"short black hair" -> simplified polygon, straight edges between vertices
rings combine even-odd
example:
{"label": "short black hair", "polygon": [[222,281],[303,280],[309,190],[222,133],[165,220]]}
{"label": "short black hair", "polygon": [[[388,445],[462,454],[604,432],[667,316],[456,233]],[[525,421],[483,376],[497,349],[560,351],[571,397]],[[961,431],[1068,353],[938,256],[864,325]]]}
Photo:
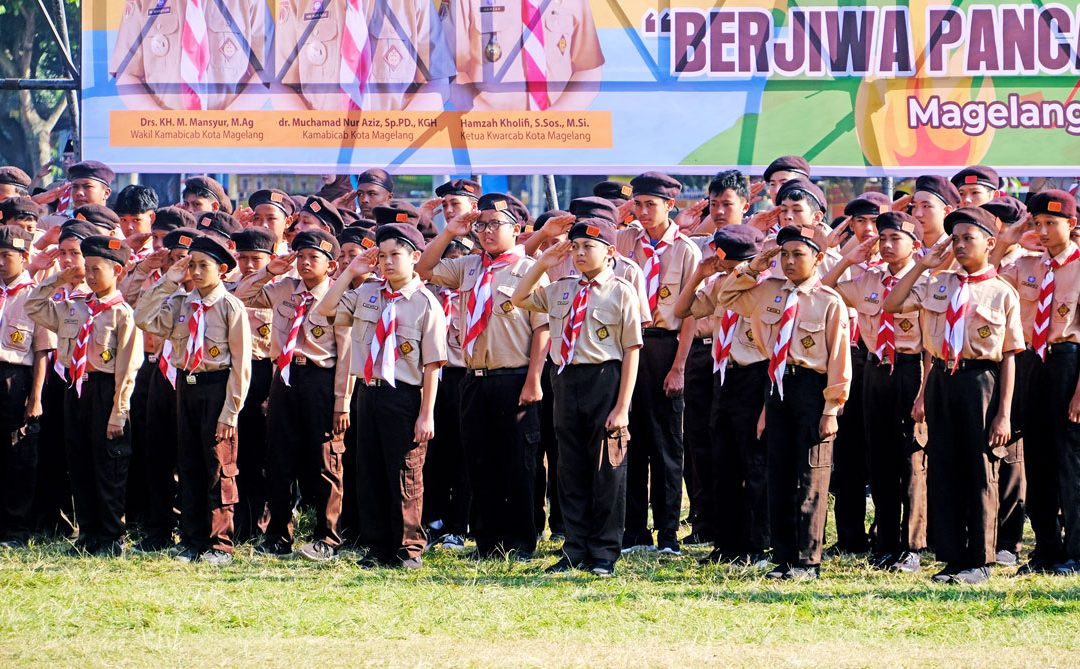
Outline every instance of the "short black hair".
{"label": "short black hair", "polygon": [[783,201],[805,202],[810,209],[812,213],[820,211],[824,211],[816,199],[804,190],[798,188],[794,188],[784,194]]}
{"label": "short black hair", "polygon": [[717,173],[710,183],[708,189],[709,195],[719,195],[728,190],[733,190],[738,196],[744,200],[749,200],[749,192],[748,179],[738,170],[728,170]]}
{"label": "short black hair", "polygon": [[124,187],[117,196],[113,210],[119,215],[138,215],[156,210],[159,206],[159,200],[155,190],[146,186],[134,184]]}

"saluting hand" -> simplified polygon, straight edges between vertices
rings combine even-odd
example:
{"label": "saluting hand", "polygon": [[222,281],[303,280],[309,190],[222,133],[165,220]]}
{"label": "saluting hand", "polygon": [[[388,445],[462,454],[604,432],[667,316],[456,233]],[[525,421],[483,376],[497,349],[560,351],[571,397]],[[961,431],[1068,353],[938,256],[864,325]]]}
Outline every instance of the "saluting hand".
{"label": "saluting hand", "polygon": [[458,215],[447,222],[445,229],[456,237],[462,237],[466,236],[471,232],[473,224],[480,218],[480,211],[469,211]]}
{"label": "saluting hand", "polygon": [[333,204],[335,208],[341,209],[342,208],[353,209],[355,204],[355,200],[359,193],[359,190],[352,190],[333,200],[332,204]]}
{"label": "saluting hand", "polygon": [[376,246],[363,252],[354,258],[350,263],[343,274],[347,275],[351,278],[367,275],[373,273],[377,267],[379,250]]}
{"label": "saluting hand", "polygon": [[572,242],[568,240],[563,240],[553,245],[544,251],[537,262],[546,270],[550,270],[559,264],[571,251]]}
{"label": "saluting hand", "polygon": [[939,241],[920,259],[919,264],[922,268],[932,270],[942,266],[952,254],[951,243],[951,238],[947,236]]}
{"label": "saluting hand", "polygon": [[[846,247],[844,255],[844,259],[850,263],[855,265],[869,261],[874,249],[878,242],[877,238],[872,237],[862,242],[857,242]],[[851,241],[855,242],[854,237]]]}
{"label": "saluting hand", "polygon": [[62,284],[76,285],[82,282],[85,277],[85,272],[84,268],[77,266],[73,266],[63,270],[58,274],[59,280]]}
{"label": "saluting hand", "polygon": [[767,183],[763,181],[757,181],[750,184],[749,194],[750,196],[749,204],[752,205],[760,201],[765,197],[761,194],[767,189]]}
{"label": "saluting hand", "polygon": [[1003,225],[997,236],[998,240],[997,244],[1003,244],[1007,247],[1019,243],[1024,234],[1028,231],[1033,229],[1032,220],[1030,214],[1026,214],[1021,220],[1012,225]]}
{"label": "saluting hand", "polygon": [[708,199],[702,199],[681,210],[676,216],[674,222],[682,231],[691,230],[697,227],[700,222],[700,216],[709,203]]}
{"label": "saluting hand", "polygon": [[633,216],[633,212],[634,200],[628,200],[617,207],[618,224],[624,224],[627,220]]}
{"label": "saluting hand", "polygon": [[550,238],[554,238],[566,234],[576,221],[576,217],[572,214],[562,214],[564,215],[553,216],[546,220],[541,230],[544,235]]}
{"label": "saluting hand", "polygon": [[828,234],[826,242],[828,246],[823,248],[831,248],[840,245],[840,242],[844,233],[850,226],[851,217],[847,215],[841,223]]}
{"label": "saluting hand", "polygon": [[278,276],[287,273],[291,268],[298,254],[294,251],[284,255],[276,256],[269,261],[265,267],[267,272],[274,276]]}
{"label": "saluting hand", "polygon": [[436,197],[425,201],[421,206],[420,209],[422,216],[426,215],[429,219],[433,219],[441,210],[443,202],[441,198]]}
{"label": "saluting hand", "polygon": [[149,272],[164,267],[168,262],[170,249],[162,248],[154,251],[143,259],[138,266],[144,271]]}
{"label": "saluting hand", "polygon": [[699,282],[721,272],[722,268],[720,267],[721,259],[715,255],[701,260],[696,269],[696,277]]}
{"label": "saluting hand", "polygon": [[906,195],[897,199],[892,204],[892,211],[906,212],[911,204],[913,197],[912,195]]}
{"label": "saluting hand", "polygon": [[59,256],[59,249],[53,248],[34,254],[31,258],[26,269],[32,276],[38,272],[50,270]]}
{"label": "saluting hand", "polygon": [[167,279],[177,284],[183,283],[187,279],[192,256],[186,256],[173,263],[166,273]]}
{"label": "saluting hand", "polygon": [[767,211],[757,213],[750,217],[747,224],[757,228],[767,234],[773,226],[779,223],[780,219],[780,208],[776,207]]}
{"label": "saluting hand", "polygon": [[774,247],[764,250],[751,260],[748,267],[751,271],[757,272],[761,272],[769,269],[773,258],[779,254],[781,249],[778,245]]}

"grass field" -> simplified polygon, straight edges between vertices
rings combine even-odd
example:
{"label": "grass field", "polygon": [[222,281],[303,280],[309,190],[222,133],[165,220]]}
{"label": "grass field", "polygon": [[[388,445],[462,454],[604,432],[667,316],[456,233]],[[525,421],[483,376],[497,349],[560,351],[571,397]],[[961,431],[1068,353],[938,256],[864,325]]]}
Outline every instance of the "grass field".
{"label": "grass field", "polygon": [[533,563],[479,562],[449,554],[427,554],[423,571],[408,573],[396,570],[362,571],[345,558],[327,566],[254,556],[250,545],[240,546],[233,566],[223,569],[180,564],[166,557],[126,557],[118,560],[68,558],[64,541],[0,555],[0,667],[45,666],[243,666],[300,667],[369,665],[392,666],[906,666],[1039,667],[1080,665],[1080,578],[1012,577],[1000,568],[987,586],[933,586],[926,575],[902,576],[874,573],[860,558],[832,559],[824,563],[822,580],[810,583],[766,583],[757,572],[720,566],[698,567],[697,560],[707,549],[687,550],[682,558],[635,556],[619,562],[617,577],[604,581],[585,575],[543,575],[556,545],[546,542]]}

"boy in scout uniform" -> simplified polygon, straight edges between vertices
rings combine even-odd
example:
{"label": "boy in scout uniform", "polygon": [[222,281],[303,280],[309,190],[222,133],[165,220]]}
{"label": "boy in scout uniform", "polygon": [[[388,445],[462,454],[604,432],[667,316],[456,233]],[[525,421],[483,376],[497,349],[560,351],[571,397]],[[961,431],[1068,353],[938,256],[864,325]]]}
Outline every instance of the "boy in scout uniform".
{"label": "boy in scout uniform", "polygon": [[994,199],[998,194],[1002,181],[997,172],[991,167],[980,165],[966,167],[952,177],[951,182],[957,189],[961,197],[961,206],[968,207],[978,207]]}
{"label": "boy in scout uniform", "polygon": [[[766,575],[773,579],[813,579],[819,577],[832,457],[832,442],[838,430],[837,415],[846,401],[850,386],[850,347],[847,309],[837,292],[820,284],[817,268],[825,257],[812,229],[786,226],[776,235],[777,246],[738,266],[723,282],[716,298],[719,307],[730,309],[750,320],[755,339],[762,352],[770,354],[768,372],[771,385],[766,402],[765,437],[767,446],[769,511],[774,561],[779,565]],[[760,281],[760,275],[779,254],[778,275]]]}
{"label": "boy in scout uniform", "polygon": [[[67,367],[70,386],[65,399],[65,436],[67,443],[67,459],[81,535],[73,548],[75,553],[119,557],[126,528],[124,510],[131,444],[128,426],[130,400],[136,373],[143,359],[141,341],[132,313],[116,284],[130,255],[130,249],[120,240],[102,236],[89,236],[79,244],[86,270],[74,265],[42,281],[25,300],[25,313],[39,325],[58,333],[58,362]],[[93,294],[74,297],[56,289],[66,284],[75,283],[82,275]]]}
{"label": "boy in scout uniform", "polygon": [[589,2],[585,0],[569,0],[547,3],[537,0],[512,1],[506,0],[450,0],[454,23],[457,72],[452,98],[456,108],[478,110],[580,111],[588,108],[597,94],[604,60]]}
{"label": "boy in scout uniform", "polygon": [[[541,375],[549,341],[547,317],[515,308],[510,299],[516,286],[534,262],[515,239],[530,219],[527,208],[513,196],[491,192],[480,199],[477,212],[466,213],[450,221],[437,237],[429,242],[416,267],[426,281],[460,292],[458,313],[467,372],[461,387],[461,424],[473,493],[475,524],[472,530],[482,559],[513,551],[518,559],[530,559],[535,549],[538,531],[533,517],[535,462],[540,439],[539,402],[542,398]],[[485,253],[444,260],[441,256],[453,238],[466,236],[471,231],[476,233]]]}
{"label": "boy in scout uniform", "polygon": [[181,206],[189,211],[198,219],[202,213],[220,211],[226,214],[233,214],[233,205],[224,188],[218,181],[208,176],[190,176],[185,182],[181,197],[182,202]]}
{"label": "boy in scout uniform", "polygon": [[917,177],[912,197],[911,214],[922,226],[924,244],[923,253],[927,251],[947,236],[944,226],[944,218],[960,205],[960,195],[955,186],[946,178],[935,175]]}
{"label": "boy in scout uniform", "polygon": [[[259,551],[269,555],[284,556],[292,553],[294,484],[299,479],[302,493],[310,496],[317,515],[312,542],[297,550],[302,557],[318,561],[334,559],[341,542],[338,525],[342,502],[342,454],[346,451],[343,436],[348,426],[351,383],[348,366],[337,361],[349,359],[351,342],[345,328],[334,327],[330,319],[314,311],[314,306],[329,290],[339,251],[337,240],[322,230],[302,231],[292,241],[293,254],[273,258],[263,269],[245,277],[234,293],[249,307],[273,309],[270,357],[276,361],[277,371],[269,394],[267,466],[269,485],[270,521]],[[295,263],[297,277],[274,278],[288,273]]]}
{"label": "boy in scout uniform", "polygon": [[333,205],[322,198],[315,196],[310,196],[306,201],[304,205],[298,212],[290,230],[294,235],[309,230],[320,230],[331,235],[339,234],[344,228],[344,222],[340,213]]}
{"label": "boy in scout uniform", "polygon": [[34,283],[26,269],[32,238],[29,232],[18,226],[0,225],[0,350],[0,429],[9,440],[0,454],[0,480],[3,492],[0,502],[0,548],[23,548],[33,527],[31,514],[37,477],[39,420],[42,414],[42,392],[48,368],[48,352],[56,346],[54,338],[48,329],[31,321],[25,312],[25,304]]}
{"label": "boy in scout uniform", "polygon": [[248,201],[252,211],[250,227],[261,228],[269,232],[275,238],[271,253],[282,255],[288,253],[288,246],[285,240],[285,234],[295,217],[296,209],[293,200],[283,191],[276,189],[265,189],[257,191],[250,196]]}
{"label": "boy in scout uniform", "polygon": [[[176,369],[178,420],[178,458],[181,495],[181,549],[175,559],[184,562],[200,561],[216,567],[232,563],[233,539],[233,508],[237,501],[237,422],[251,378],[251,335],[243,303],[225,290],[221,277],[236,268],[236,260],[222,244],[207,235],[190,242],[190,254],[172,265],[164,277],[138,299],[135,318],[143,330],[172,342],[171,362]],[[188,294],[178,290],[180,284],[190,280],[193,288]]]}
{"label": "boy in scout uniform", "polygon": [[[876,217],[877,239],[871,238],[849,249],[842,260],[823,280],[824,285],[834,288],[858,314],[858,331],[866,350],[862,390],[865,413],[862,426],[850,426],[853,430],[863,428],[869,451],[870,481],[874,503],[876,536],[871,567],[911,573],[920,570],[921,551],[926,548],[927,509],[926,504],[926,454],[916,440],[912,408],[922,385],[922,333],[918,311],[894,315],[882,310],[882,304],[905,273],[916,271],[915,254],[921,243],[917,220],[904,212],[885,212]],[[851,267],[866,263],[876,246],[883,262],[868,268],[853,278],[840,280]]]}
{"label": "boy in scout uniform", "polygon": [[635,391],[630,430],[634,437],[628,456],[626,529],[623,540],[625,551],[653,550],[653,536],[646,525],[650,495],[659,551],[677,556],[680,552],[677,534],[682,499],[684,380],[684,371],[695,328],[694,319],[679,319],[673,311],[680,292],[693,275],[700,258],[699,248],[680,232],[669,216],[682,185],[669,175],[649,171],[632,180],[634,212],[643,229],[627,228],[618,232],[616,246],[618,253],[636,262],[643,271],[651,314],[651,326],[644,329],[644,344]]}
{"label": "boy in scout uniform", "polygon": [[[418,229],[404,224],[389,224],[376,231],[377,249],[358,256],[316,307],[317,312],[340,327],[351,328],[353,344],[352,372],[359,377],[357,478],[362,541],[372,549],[360,562],[362,567],[393,566],[414,570],[422,566],[421,555],[426,543],[422,525],[424,485],[423,470],[428,443],[435,434],[434,410],[439,380],[438,371],[446,360],[446,326],[442,308],[433,295],[425,288],[414,266],[426,244]],[[367,278],[357,289],[350,289],[350,282],[357,277]],[[377,265],[381,278],[370,278]]]}
{"label": "boy in scout uniform", "polygon": [[19,168],[12,166],[0,166],[0,202],[12,197],[20,196],[24,196],[28,194],[32,181],[28,174]]}
{"label": "boy in scout uniform", "polygon": [[71,189],[71,204],[74,209],[89,204],[105,206],[112,191],[110,186],[116,175],[110,167],[98,161],[89,160],[73,164],[67,170],[68,181]]}
{"label": "boy in scout uniform", "polygon": [[[1014,354],[1025,349],[1017,293],[989,264],[990,252],[995,244],[996,223],[993,215],[981,208],[960,208],[947,215],[944,228],[951,237],[938,243],[896,284],[882,307],[891,314],[921,310],[924,328],[924,346],[933,356],[933,367],[926,383],[926,409],[929,434],[928,483],[931,542],[937,558],[947,564],[933,579],[937,582],[980,584],[989,578],[991,565],[995,562],[998,519],[997,472],[1011,433],[1010,417],[1014,382]],[[953,253],[960,269],[935,272]],[[922,272],[930,270],[930,280],[919,283]]]}
{"label": "boy in scout uniform", "polygon": [[[511,301],[520,308],[547,314],[560,338],[551,347],[555,429],[558,441],[558,491],[566,533],[561,559],[545,571],[552,573],[584,568],[599,576],[612,576],[621,549],[625,510],[626,458],[630,402],[636,380],[639,352],[642,345],[640,313],[635,286],[613,274],[610,265],[615,253],[616,230],[604,221],[589,218],[576,223],[565,240],[549,248],[516,287]],[[540,287],[542,277],[570,253],[579,273]]]}
{"label": "boy in scout uniform", "polygon": [[[159,204],[156,192],[151,188],[136,184],[131,184],[120,191],[113,208],[119,218],[121,231],[126,239],[137,234],[149,234],[155,217],[155,212]],[[136,252],[143,249],[139,248]]]}
{"label": "boy in scout uniform", "polygon": [[435,190],[436,198],[426,201],[420,210],[431,219],[439,212],[443,213],[444,221],[448,221],[463,213],[474,210],[482,191],[479,183],[470,179],[454,179],[438,186]]}
{"label": "boy in scout uniform", "polygon": [[124,11],[109,60],[109,74],[116,78],[117,91],[129,109],[221,110],[228,109],[257,109],[263,106],[265,82],[273,81],[274,73],[265,48],[269,10],[266,3],[255,0],[229,0],[197,4],[195,10],[201,9],[205,35],[204,70],[190,82],[183,66],[185,40],[194,33],[188,23],[188,14],[193,9],[188,0],[126,0]]}
{"label": "boy in scout uniform", "polygon": [[788,181],[798,178],[809,180],[811,175],[811,169],[809,164],[802,156],[792,155],[786,155],[773,160],[763,173],[763,180],[766,185],[766,189],[769,200],[774,201],[781,187]]}

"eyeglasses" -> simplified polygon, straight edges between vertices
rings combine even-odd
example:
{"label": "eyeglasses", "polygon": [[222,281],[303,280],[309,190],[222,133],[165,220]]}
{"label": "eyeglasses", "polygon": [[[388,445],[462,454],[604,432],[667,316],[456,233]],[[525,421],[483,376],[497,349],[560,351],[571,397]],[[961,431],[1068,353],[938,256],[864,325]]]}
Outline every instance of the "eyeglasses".
{"label": "eyeglasses", "polygon": [[475,222],[472,226],[473,231],[479,233],[484,232],[490,229],[495,230],[502,225],[513,225],[514,223],[510,221],[498,220],[485,222]]}

